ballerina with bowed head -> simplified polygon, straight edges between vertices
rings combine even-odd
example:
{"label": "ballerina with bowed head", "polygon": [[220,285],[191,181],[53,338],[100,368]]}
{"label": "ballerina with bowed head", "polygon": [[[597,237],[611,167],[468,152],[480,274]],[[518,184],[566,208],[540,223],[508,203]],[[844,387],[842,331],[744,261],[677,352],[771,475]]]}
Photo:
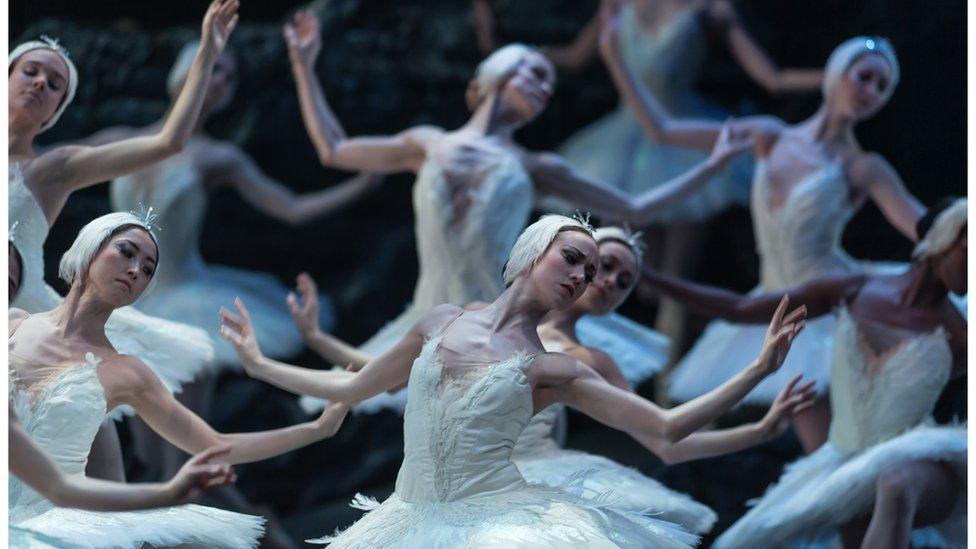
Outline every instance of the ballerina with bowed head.
{"label": "ballerina with bowed head", "polygon": [[[794,301],[806,305],[812,318],[838,311],[831,362],[830,406],[832,419],[827,442],[810,455],[792,464],[751,510],[718,539],[715,547],[795,547],[798,543],[823,541],[839,529],[845,547],[908,547],[911,541],[919,546],[963,547],[966,539],[966,481],[967,439],[965,425],[935,425],[930,416],[948,380],[966,374],[967,322],[948,295],[967,293],[967,200],[945,200],[921,217],[916,231],[920,238],[909,269],[901,274],[836,273],[816,278],[788,291]],[[778,292],[742,295],[649,272],[644,275],[649,284],[697,312],[735,322],[761,322],[783,294]]]}
{"label": "ballerina with bowed head", "polygon": [[253,335],[245,304],[237,303],[239,317],[222,310],[224,335],[235,345],[248,373],[292,392],[351,404],[408,382],[405,421],[405,457],[393,495],[340,535],[316,540],[336,547],[469,545],[520,546],[614,545],[625,547],[688,547],[697,543],[697,537],[674,524],[610,506],[608,498],[586,499],[571,486],[558,488],[526,482],[512,459],[512,448],[534,414],[557,402],[567,404],[636,438],[655,437],[678,442],[728,410],[755,385],[778,368],[803,324],[804,310],[788,312],[785,298],[771,321],[769,335],[757,357],[734,378],[703,397],[671,410],[662,410],[650,402],[605,382],[594,370],[568,355],[546,352],[537,332],[540,320],[552,310],[566,309],[581,296],[596,273],[597,247],[588,224],[560,216],[546,216],[523,230],[509,256],[504,273],[506,288],[498,298],[480,310],[466,311],[454,305],[441,305],[426,313],[397,344],[356,373],[310,370],[264,358]]}
{"label": "ballerina with bowed head", "polygon": [[[577,481],[589,493],[613,493],[615,508],[650,511],[655,517],[675,523],[696,534],[706,534],[718,518],[711,509],[641,473],[602,456],[561,448],[553,436],[561,414],[565,414],[565,405],[555,404],[536,414],[520,436],[512,456],[526,480],[558,486]],[[614,311],[630,294],[637,283],[644,247],[639,235],[618,227],[602,227],[593,231],[599,253],[596,276],[578,300],[565,310],[552,310],[537,329],[546,351],[565,353],[592,368],[608,383],[627,391],[633,391],[612,357],[598,348],[581,343],[576,332],[577,324],[589,315],[600,316]],[[642,437],[640,442],[668,465],[735,452],[773,439],[783,434],[788,427],[790,417],[813,404],[813,382],[800,385],[800,376],[796,376],[780,393],[762,420],[733,428],[696,432],[675,443],[660,437]]]}
{"label": "ballerina with bowed head", "polygon": [[[133,304],[151,285],[158,261],[157,243],[145,221],[131,214],[115,213],[100,217],[85,226],[60,262],[60,276],[71,286],[66,298],[51,311],[31,314],[19,309],[9,310],[9,369],[13,406],[31,437],[51,456],[66,475],[82,475],[94,435],[108,412],[121,405],[130,406],[147,424],[169,442],[192,454],[217,444],[229,447],[222,460],[234,464],[270,458],[334,435],[348,410],[343,404],[333,404],[313,421],[275,430],[228,434],[219,433],[175,400],[148,366],[137,358],[118,353],[105,335],[105,324],[116,309]],[[163,510],[108,514],[56,507],[16,479],[10,486],[8,511],[11,524],[57,538],[70,539],[83,534],[87,543],[96,547],[138,547],[144,544],[200,543],[214,547],[254,547],[262,531],[262,518],[194,505],[167,508]]]}

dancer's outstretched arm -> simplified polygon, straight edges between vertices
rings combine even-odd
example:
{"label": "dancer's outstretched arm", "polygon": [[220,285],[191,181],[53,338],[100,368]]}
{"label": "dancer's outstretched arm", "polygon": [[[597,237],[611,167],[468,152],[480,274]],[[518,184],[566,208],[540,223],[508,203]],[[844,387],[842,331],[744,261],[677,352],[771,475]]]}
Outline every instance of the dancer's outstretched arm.
{"label": "dancer's outstretched arm", "polygon": [[254,334],[248,312],[243,303],[238,299],[235,304],[238,310],[239,317],[222,308],[221,313],[222,324],[221,333],[234,345],[247,373],[251,376],[296,394],[312,396],[351,405],[375,395],[399,387],[407,382],[413,361],[421,352],[426,334],[459,313],[461,309],[452,305],[441,305],[431,310],[418,321],[397,344],[368,363],[357,373],[307,369],[286,364],[265,357],[261,352]]}
{"label": "dancer's outstretched arm", "polygon": [[661,459],[665,464],[672,464],[733,453],[774,439],[782,435],[788,429],[790,418],[813,405],[816,398],[815,381],[810,381],[799,387],[796,386],[802,377],[798,374],[780,392],[762,420],[732,428],[696,432],[677,442],[672,442],[660,437],[635,436],[637,440]]}
{"label": "dancer's outstretched arm", "polygon": [[[679,147],[707,150],[712,148],[719,136],[722,126],[720,122],[708,119],[674,119],[633,74],[623,61],[619,43],[619,0],[607,0],[601,7],[602,24],[599,47],[601,55],[623,100],[636,115],[648,137],[653,141]],[[748,117],[736,121],[737,128],[750,133],[778,133],[785,124],[775,117]]]}
{"label": "dancer's outstretched arm", "polygon": [[335,435],[349,408],[341,404],[330,404],[316,420],[277,429],[244,433],[220,433],[176,400],[148,367],[133,357],[121,356],[102,362],[99,366],[99,377],[105,389],[110,408],[122,404],[129,404],[151,428],[172,444],[189,453],[195,453],[214,445],[225,445],[230,448],[224,460],[232,464],[258,461],[282,454]]}
{"label": "dancer's outstretched arm", "polygon": [[293,22],[284,26],[284,34],[298,93],[302,117],[309,135],[323,165],[353,171],[365,171],[377,173],[389,173],[405,171],[418,171],[426,156],[425,143],[442,131],[433,127],[418,127],[390,136],[348,138],[344,130],[328,104],[314,68],[315,61],[321,48],[321,39],[318,19],[311,10],[295,12]]}
{"label": "dancer's outstretched arm", "polygon": [[[796,387],[803,375],[796,375],[781,391],[762,420],[733,428],[696,432],[677,442],[672,442],[660,437],[641,436],[637,440],[661,459],[665,464],[670,464],[731,453],[771,440],[783,434],[789,425],[789,418],[812,405],[816,395],[814,381]],[[577,351],[568,353],[591,367],[610,384],[633,393],[613,358],[597,349],[587,348],[584,355]]]}
{"label": "dancer's outstretched arm", "polygon": [[757,294],[741,294],[718,287],[695,283],[661,273],[645,266],[642,272],[638,297],[642,299],[645,288],[650,288],[680,302],[693,312],[712,318],[719,318],[736,323],[764,323],[776,309],[783,297],[788,294],[792,302],[805,308],[808,319],[830,313],[849,291],[863,283],[865,275],[858,273],[837,273],[817,278],[790,290]]}
{"label": "dancer's outstretched arm", "polygon": [[714,390],[698,398],[669,410],[664,410],[649,401],[608,384],[589,367],[568,355],[548,354],[533,361],[529,374],[535,388],[536,409],[540,409],[554,402],[562,402],[579,410],[607,425],[628,433],[638,440],[642,437],[657,437],[676,442],[688,436],[729,410],[761,381],[780,367],[795,337],[802,329],[805,322],[805,310],[800,308],[786,314],[789,301],[785,296],[776,311],[767,331],[766,339],[757,359],[732,378]]}
{"label": "dancer's outstretched arm", "polygon": [[297,327],[307,345],[324,359],[335,365],[343,365],[350,366],[352,371],[359,371],[374,357],[361,351],[355,347],[321,330],[319,320],[318,288],[311,276],[303,272],[298,275],[296,282],[297,297],[294,292],[288,292],[287,303]]}
{"label": "dancer's outstretched arm", "polygon": [[823,77],[823,71],[819,69],[780,69],[760,46],[755,41],[743,26],[731,2],[727,0],[709,0],[704,11],[709,20],[723,28],[732,55],[745,72],[759,85],[772,94],[792,92],[814,91],[818,89]]}
{"label": "dancer's outstretched arm", "polygon": [[349,205],[377,187],[382,178],[368,174],[361,174],[340,184],[314,192],[299,195],[282,183],[273,179],[263,172],[247,154],[231,144],[217,144],[207,160],[208,180],[233,188],[250,204],[257,209],[278,220],[291,225],[298,225],[318,217],[335,212]]}
{"label": "dancer's outstretched arm", "polygon": [[619,190],[592,180],[577,171],[559,156],[552,153],[535,154],[526,152],[525,162],[536,184],[543,193],[559,196],[599,215],[641,226],[649,224],[655,214],[691,195],[724,169],[732,157],[749,149],[753,142],[747,133],[733,129],[732,123],[727,123],[722,129],[710,156],[687,172],[662,185],[652,188],[634,198]]}
{"label": "dancer's outstretched arm", "polygon": [[153,483],[127,484],[90,478],[65,475],[43,450],[27,433],[16,415],[12,406],[8,405],[9,470],[26,484],[59,507],[79,508],[97,511],[124,511],[153,508],[181,504],[195,499],[203,490],[232,483],[237,478],[228,464],[211,463],[230,451],[228,447],[216,446],[208,448],[187,461],[171,480],[165,483]]}
{"label": "dancer's outstretched arm", "polygon": [[43,154],[30,165],[31,179],[37,182],[39,198],[49,219],[53,219],[71,192],[101,182],[111,180],[178,153],[190,138],[200,113],[213,66],[223,50],[237,22],[239,0],[214,0],[210,5],[203,21],[200,46],[184,86],[159,132],[153,135],[137,136],[96,146],[70,145],[55,148]]}

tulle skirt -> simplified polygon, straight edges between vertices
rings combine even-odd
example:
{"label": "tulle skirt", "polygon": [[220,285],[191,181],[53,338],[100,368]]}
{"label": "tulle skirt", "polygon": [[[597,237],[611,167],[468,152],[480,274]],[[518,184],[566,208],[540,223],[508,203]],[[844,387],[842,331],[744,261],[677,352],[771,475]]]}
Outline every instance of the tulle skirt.
{"label": "tulle skirt", "polygon": [[[734,324],[718,320],[710,323],[693,347],[681,360],[669,376],[669,397],[680,402],[688,401],[716,388],[742,370],[759,355],[768,326],[764,324]],[[836,315],[829,314],[808,321],[805,328],[794,341],[790,351],[780,369],[760,382],[741,402],[749,404],[768,406],[790,379],[798,373],[802,373],[806,381],[815,381],[818,393],[825,394],[829,385],[832,345]]]}
{"label": "tulle skirt", "polygon": [[843,452],[829,442],[811,454],[788,466],[780,480],[768,490],[749,512],[718,538],[715,548],[795,547],[802,543],[822,542],[830,539],[840,525],[869,512],[873,508],[876,478],[887,467],[914,460],[931,460],[947,462],[961,478],[959,499],[949,519],[931,528],[916,530],[913,540],[920,547],[966,547],[966,488],[968,476],[966,470],[967,440],[965,427],[921,425],[901,435],[857,452]]}
{"label": "tulle skirt", "polygon": [[333,548],[428,548],[432,549],[469,547],[488,548],[573,548],[577,547],[612,548],[690,548],[698,543],[698,537],[671,523],[641,514],[615,510],[599,499],[587,499],[569,492],[541,485],[524,485],[515,488],[478,497],[452,501],[405,501],[395,494],[380,504],[357,495],[354,506],[370,511],[342,533],[306,541],[310,543],[329,544]]}
{"label": "tulle skirt", "polygon": [[11,549],[82,549],[83,546],[72,543],[41,534],[15,526],[9,524],[8,531],[8,547]]}
{"label": "tulle skirt", "polygon": [[[214,341],[217,363],[222,366],[240,367],[239,359],[232,345],[219,334],[220,322],[218,311],[222,305],[236,314],[234,303],[235,297],[240,297],[248,308],[259,345],[265,355],[274,358],[288,358],[301,352],[305,345],[290,313],[285,298],[289,290],[274,277],[268,274],[214,265],[207,265],[178,283],[155,287],[136,303],[137,308],[149,314],[203,328]],[[332,328],[334,321],[330,302],[327,297],[319,295],[320,327],[327,331]]]}
{"label": "tulle skirt", "polygon": [[141,511],[119,512],[95,512],[76,509],[54,508],[17,524],[19,528],[90,548],[139,548],[146,544],[153,546],[187,545],[197,547],[237,549],[257,547],[264,530],[264,518],[192,504],[182,506]]}
{"label": "tulle skirt", "polygon": [[554,448],[547,451],[533,453],[526,456],[515,456],[514,461],[527,481],[556,487],[577,484],[585,495],[613,494],[607,497],[613,508],[646,515],[678,525],[691,532],[698,534],[706,534],[718,518],[713,510],[688,496],[670,489],[659,482],[642,474],[637,470],[620,464],[604,457],[577,451]]}

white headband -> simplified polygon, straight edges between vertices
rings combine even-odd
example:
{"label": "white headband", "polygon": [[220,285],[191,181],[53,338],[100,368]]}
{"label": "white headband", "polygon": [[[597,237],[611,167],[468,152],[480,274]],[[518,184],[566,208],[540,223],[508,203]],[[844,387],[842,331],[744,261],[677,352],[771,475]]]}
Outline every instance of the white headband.
{"label": "white headband", "polygon": [[30,41],[19,45],[9,54],[8,63],[8,73],[19,58],[29,51],[40,49],[45,49],[55,52],[62,58],[68,69],[67,90],[60,104],[50,119],[44,122],[40,128],[41,133],[54,125],[74,98],[78,83],[78,75],[75,66],[69,57],[67,50],[60,45],[57,39],[53,39],[42,35],[40,40]]}
{"label": "white headband", "polygon": [[900,79],[900,69],[897,57],[891,44],[887,39],[876,37],[859,36],[846,40],[836,47],[828,58],[822,83],[822,93],[825,99],[829,96],[830,91],[839,83],[843,75],[852,64],[860,57],[867,54],[877,54],[884,58],[890,66],[892,71],[890,83],[883,92],[883,97],[886,102],[893,93]]}
{"label": "white headband", "polygon": [[561,231],[568,229],[579,229],[592,237],[593,229],[588,220],[588,214],[585,219],[578,214],[574,218],[558,215],[545,215],[522,231],[512,249],[503,271],[503,279],[507,288],[517,277],[530,269],[543,255]]}
{"label": "white headband", "polygon": [[960,232],[967,224],[967,198],[961,198],[936,216],[930,228],[916,246],[912,255],[913,259],[923,259],[946,251],[956,240]]}
{"label": "white headband", "polygon": [[629,248],[635,257],[638,269],[642,263],[644,251],[646,247],[642,239],[643,233],[639,231],[634,233],[627,227],[605,226],[596,229],[593,236],[598,244],[608,241],[614,241],[619,242]]}

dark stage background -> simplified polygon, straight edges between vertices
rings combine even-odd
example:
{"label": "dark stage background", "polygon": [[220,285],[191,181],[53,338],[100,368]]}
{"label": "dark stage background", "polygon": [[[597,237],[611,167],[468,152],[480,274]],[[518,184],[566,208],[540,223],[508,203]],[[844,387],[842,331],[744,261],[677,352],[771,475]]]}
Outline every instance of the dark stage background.
{"label": "dark stage background", "polygon": [[[961,1],[826,0],[821,2],[743,0],[734,2],[746,27],[781,66],[822,66],[835,44],[855,34],[878,34],[891,38],[901,61],[902,81],[886,109],[856,129],[863,146],[885,156],[925,204],[949,193],[964,194],[966,169],[966,4]],[[466,1],[331,0],[311,3],[321,17],[324,46],[317,67],[330,102],[349,134],[386,133],[423,123],[455,128],[466,120],[463,90],[479,59]],[[359,343],[400,312],[410,298],[417,271],[410,199],[411,176],[391,176],[382,189],[342,213],[292,229],[259,215],[232,192],[213,195],[203,240],[207,261],[273,273],[288,285],[301,270],[308,270],[333,299],[338,315],[337,335]],[[111,125],[147,125],[160,117],[168,105],[164,78],[181,44],[196,36],[207,1],[117,2],[108,0],[20,2],[10,5],[10,46],[43,33],[62,38],[78,67],[81,81],[75,101],[55,128],[41,135],[43,145],[79,138]],[[241,21],[230,42],[239,62],[239,88],[233,101],[208,127],[212,135],[234,142],[253,156],[263,170],[301,192],[340,182],[347,174],[321,168],[304,130],[280,31],[282,21],[300,3],[242,1]],[[284,457],[240,468],[240,484],[254,499],[275,506],[295,539],[322,535],[356,515],[342,505],[358,489],[380,496],[388,491],[402,455],[402,435],[397,417],[351,417],[336,438]],[[722,531],[799,450],[791,434],[775,443],[732,456],[666,468],[628,439],[572,416],[570,446],[601,449],[716,508],[721,519],[714,532]],[[599,62],[578,74],[561,74],[556,94],[545,114],[519,134],[520,141],[534,149],[549,149],[614,107],[617,95]],[[799,122],[818,106],[818,94],[769,97],[745,76],[715,37],[698,87],[709,99],[738,114],[771,113]],[[744,291],[756,284],[758,265],[748,212],[740,207],[721,214],[707,224],[696,279]],[[597,0],[493,1],[500,40],[544,44],[570,41],[595,11]],[[301,413],[290,396],[233,374],[221,379],[215,422],[219,428],[250,430],[299,420]],[[843,244],[857,258],[907,260],[912,246],[885,222],[874,206],[866,206],[848,225]],[[73,195],[46,243],[48,280],[57,287],[56,262],[83,223],[110,210],[104,184]],[[638,320],[653,322],[653,311],[631,301],[622,311]],[[152,472],[130,460],[132,475],[148,477]],[[727,420],[734,423],[759,413],[744,409]],[[688,333],[698,334],[705,320],[692,317]],[[653,395],[653,381],[641,387],[642,394]],[[314,356],[302,356],[298,362],[315,366]]]}

